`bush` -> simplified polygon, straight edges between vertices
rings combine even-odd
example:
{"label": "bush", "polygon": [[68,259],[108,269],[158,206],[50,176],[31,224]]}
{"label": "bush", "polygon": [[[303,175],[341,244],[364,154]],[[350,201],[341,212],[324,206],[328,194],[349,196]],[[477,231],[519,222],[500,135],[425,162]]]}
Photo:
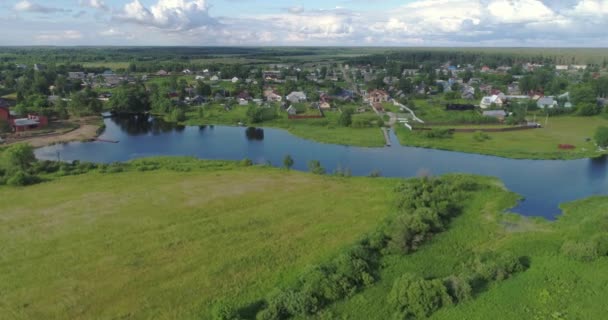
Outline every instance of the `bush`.
{"label": "bush", "polygon": [[310,172],[314,174],[322,175],[326,173],[325,169],[321,166],[321,163],[317,160],[312,160],[308,162],[308,167]]}
{"label": "bush", "polygon": [[17,171],[8,177],[6,184],[13,186],[25,186],[35,184],[40,182],[41,180],[40,178],[29,174],[23,171]]}
{"label": "bush", "polygon": [[405,274],[399,278],[394,282],[393,287],[389,295],[389,303],[396,307],[402,318],[408,318],[413,316],[417,318],[426,318],[444,306],[451,305],[453,302],[446,288],[440,280],[425,280],[410,274]]}
{"label": "bush", "polygon": [[473,136],[473,138],[475,141],[482,142],[486,141],[491,139],[491,138],[487,133],[480,131],[476,131]]}
{"label": "bush", "polygon": [[432,129],[423,132],[423,136],[430,139],[444,139],[451,138],[453,135],[453,130],[447,129]]}
{"label": "bush", "polygon": [[562,254],[578,261],[589,262],[593,261],[600,257],[608,255],[608,235],[598,234],[593,237],[589,240],[578,240],[580,241],[569,240],[564,242],[560,250]]}
{"label": "bush", "polygon": [[472,298],[472,287],[464,277],[455,276],[451,276],[443,280],[444,285],[446,288],[448,293],[454,302],[459,303],[468,300]]}
{"label": "bush", "polygon": [[601,148],[608,147],[608,127],[604,126],[599,126],[596,130],[594,138],[598,146],[603,147]]}
{"label": "bush", "polygon": [[252,166],[253,165],[253,161],[251,159],[247,158],[244,159],[240,161],[240,165],[244,167]]}

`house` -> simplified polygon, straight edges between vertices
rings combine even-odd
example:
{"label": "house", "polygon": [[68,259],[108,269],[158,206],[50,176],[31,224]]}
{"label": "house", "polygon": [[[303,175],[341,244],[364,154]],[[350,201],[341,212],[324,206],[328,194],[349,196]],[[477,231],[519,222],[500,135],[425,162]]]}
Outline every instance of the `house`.
{"label": "house", "polygon": [[481,72],[483,73],[486,73],[491,71],[491,68],[489,66],[485,65],[481,68]]}
{"label": "house", "polygon": [[68,72],[68,79],[73,80],[83,80],[86,78],[86,74],[83,72]]}
{"label": "house", "polygon": [[272,89],[266,89],[264,92],[264,96],[268,102],[280,102],[282,101],[282,97],[277,92]]}
{"label": "house", "polygon": [[368,92],[366,96],[366,101],[370,103],[380,103],[387,102],[389,99],[389,95],[386,91],[382,90],[373,90],[369,92]]}
{"label": "house", "polygon": [[569,69],[569,66],[567,65],[556,65],[555,68],[557,71],[565,71]]}
{"label": "house", "polygon": [[586,70],[588,66],[586,65],[572,65],[571,67],[575,70]]}
{"label": "house", "polygon": [[35,63],[37,64],[34,64],[34,70],[37,71],[43,71],[47,68],[43,65],[39,64]]}
{"label": "house", "polygon": [[462,99],[471,100],[475,99],[475,88],[470,86],[467,86],[462,89],[462,93],[461,95]]}
{"label": "house", "polygon": [[195,78],[195,80],[204,80],[205,78],[205,76],[201,75],[196,75]]}
{"label": "house", "polygon": [[296,115],[297,113],[297,111],[294,105],[292,105],[286,110],[287,112],[290,116],[292,115]]}
{"label": "house", "polygon": [[231,80],[232,83],[237,83],[241,80],[237,77],[233,77]]}
{"label": "house", "polygon": [[293,103],[298,103],[306,101],[307,97],[306,96],[303,92],[297,91],[295,91],[291,93],[285,98],[289,101]]}
{"label": "house", "polygon": [[0,106],[0,120],[2,120],[10,123],[11,119],[11,115],[10,110],[8,106]]}
{"label": "house", "polygon": [[220,80],[218,76],[216,75],[213,76],[209,79],[214,82],[216,82]]}
{"label": "house", "polygon": [[182,72],[182,73],[187,75],[192,74],[192,71],[189,69],[184,69]]}
{"label": "house", "polygon": [[26,118],[12,119],[12,127],[15,132],[21,132],[44,127],[48,126],[48,118],[45,116],[34,115],[30,114]]}
{"label": "house", "polygon": [[502,107],[503,105],[506,101],[506,96],[501,93],[497,95],[487,96],[483,97],[480,103],[480,108],[485,109],[489,108],[494,105],[497,107]]}
{"label": "house", "polygon": [[247,101],[252,99],[252,97],[249,93],[248,91],[242,91],[235,97],[238,99],[240,99],[247,100]]}
{"label": "house", "polygon": [[168,72],[164,70],[161,70],[157,72],[156,75],[159,76],[168,76],[169,74]]}
{"label": "house", "polygon": [[325,101],[321,101],[319,104],[319,109],[326,110],[332,109],[331,108],[331,104],[329,102]]}
{"label": "house", "polygon": [[504,110],[486,110],[488,111],[483,111],[483,116],[486,117],[490,117],[499,119],[502,122],[506,118],[507,114]]}
{"label": "house", "polygon": [[537,102],[537,106],[542,109],[549,108],[553,108],[557,106],[558,105],[557,101],[554,100],[553,97],[541,97]]}

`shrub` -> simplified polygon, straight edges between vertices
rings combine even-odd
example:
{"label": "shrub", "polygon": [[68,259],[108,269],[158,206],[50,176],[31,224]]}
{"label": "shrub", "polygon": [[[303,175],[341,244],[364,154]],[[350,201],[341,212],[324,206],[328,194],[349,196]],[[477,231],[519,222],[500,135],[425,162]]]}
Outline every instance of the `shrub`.
{"label": "shrub", "polygon": [[590,262],[595,260],[599,257],[608,255],[608,235],[601,234],[597,234],[589,240],[578,240],[580,241],[569,240],[564,242],[560,250],[562,254],[576,260],[586,262]]}
{"label": "shrub", "polygon": [[486,141],[491,139],[491,138],[487,133],[480,131],[476,131],[473,136],[473,138],[475,141],[482,142]]}
{"label": "shrub", "polygon": [[463,277],[455,276],[451,276],[444,279],[443,283],[446,288],[448,293],[454,302],[462,302],[468,300],[472,298],[472,288],[468,281]]}
{"label": "shrub", "polygon": [[326,171],[325,170],[321,165],[320,161],[316,160],[312,160],[308,162],[308,167],[310,172],[314,174],[322,175],[325,174]]}
{"label": "shrub", "polygon": [[244,167],[252,166],[253,165],[253,161],[251,159],[247,158],[244,159],[240,161],[240,165]]}
{"label": "shrub", "polygon": [[25,186],[34,184],[38,183],[42,180],[41,179],[26,172],[20,170],[14,173],[9,176],[6,183],[9,185],[14,186]]}
{"label": "shrub", "polygon": [[432,129],[430,130],[424,131],[423,136],[430,139],[444,139],[451,138],[453,135],[453,131],[449,129]]}
{"label": "shrub", "polygon": [[596,130],[594,138],[599,147],[608,147],[608,127],[604,126],[599,126]]}
{"label": "shrub", "polygon": [[412,316],[419,318],[426,318],[444,306],[453,304],[453,302],[446,288],[440,280],[425,280],[410,274],[405,274],[399,278],[394,282],[393,287],[389,295],[389,303],[396,307],[402,318],[408,318]]}

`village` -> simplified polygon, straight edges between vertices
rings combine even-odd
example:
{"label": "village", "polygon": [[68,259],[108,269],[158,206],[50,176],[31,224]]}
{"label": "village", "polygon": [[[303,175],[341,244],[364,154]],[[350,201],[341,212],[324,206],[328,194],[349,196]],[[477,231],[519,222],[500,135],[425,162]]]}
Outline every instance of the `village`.
{"label": "village", "polygon": [[[19,141],[34,136],[63,133],[79,128],[71,119],[96,116],[104,112],[118,114],[147,112],[170,121],[192,125],[215,124],[284,128],[295,134],[323,142],[371,146],[392,145],[386,128],[395,130],[401,140],[409,140],[403,130],[418,132],[417,138],[447,137],[456,132],[492,132],[537,129],[546,125],[549,117],[565,115],[593,116],[602,113],[607,102],[606,67],[597,65],[560,65],[525,62],[510,65],[468,64],[422,62],[414,66],[394,62],[380,63],[353,60],[325,62],[222,65],[160,68],[152,72],[142,72],[135,67],[110,69],[67,66],[59,69],[42,64],[3,65],[1,86],[8,94],[0,99],[0,118],[4,141]],[[449,134],[436,134],[432,132],[447,130]],[[36,82],[34,89],[23,85]]]}

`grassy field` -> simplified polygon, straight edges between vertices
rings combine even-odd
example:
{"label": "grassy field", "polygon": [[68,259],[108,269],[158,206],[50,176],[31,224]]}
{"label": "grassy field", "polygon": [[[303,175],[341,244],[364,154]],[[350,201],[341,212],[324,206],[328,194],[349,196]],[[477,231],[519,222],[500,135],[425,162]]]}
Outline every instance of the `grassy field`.
{"label": "grassy field", "polygon": [[608,274],[604,271],[608,266],[608,257],[603,257],[591,262],[582,262],[563,255],[560,251],[563,241],[589,239],[596,234],[605,234],[608,229],[607,219],[608,197],[593,198],[564,205],[565,214],[556,222],[537,221],[499,213],[515,200],[513,196],[496,188],[489,188],[485,194],[477,196],[467,207],[466,213],[455,221],[449,231],[437,236],[430,244],[411,256],[395,256],[385,259],[380,282],[375,286],[338,305],[318,318],[329,319],[335,317],[346,319],[389,319],[393,313],[386,303],[394,279],[407,272],[416,274],[426,278],[440,278],[451,274],[476,252],[487,250],[500,251],[509,251],[518,256],[527,256],[530,260],[530,268],[512,279],[492,285],[469,301],[444,308],[432,315],[431,319],[550,319],[603,319],[608,308],[604,302],[608,289]]}
{"label": "grassy field", "polygon": [[[544,128],[531,130],[494,133],[488,133],[490,140],[480,141],[474,139],[475,133],[455,133],[452,138],[440,139],[429,139],[419,132],[413,132],[401,127],[396,131],[402,145],[484,154],[493,155],[509,158],[548,159],[574,159],[598,156],[600,153],[592,141],[587,141],[588,138],[593,138],[597,126],[608,126],[608,120],[602,117],[583,117],[563,116],[559,117],[549,118],[548,123],[545,127],[545,119],[538,119]],[[558,144],[570,144],[577,147],[573,150],[558,150]]]}
{"label": "grassy field", "polygon": [[229,297],[244,305],[270,290],[278,283],[292,280],[307,266],[325,259],[373,228],[390,210],[395,181],[386,179],[322,177],[276,169],[228,165],[211,169],[194,169],[189,172],[160,171],[107,174],[92,173],[66,178],[26,188],[0,188],[0,319],[209,319],[209,309],[215,299]]}
{"label": "grassy field", "polygon": [[[215,301],[228,299],[237,305],[249,305],[276,288],[292,283],[312,265],[331,258],[377,227],[396,208],[395,179],[345,178],[318,176],[264,167],[242,167],[235,163],[163,158],[167,169],[143,172],[132,170],[110,174],[92,173],[62,178],[27,188],[0,187],[0,242],[0,314],[9,319],[207,319]],[[485,187],[467,197],[462,214],[453,220],[446,231],[436,235],[412,255],[388,254],[382,257],[379,282],[321,312],[317,319],[390,319],[394,311],[387,303],[387,296],[395,279],[406,272],[427,278],[440,278],[455,273],[475,255],[486,251],[509,252],[529,258],[530,268],[510,279],[494,283],[474,295],[472,300],[445,307],[433,314],[432,319],[487,319],[500,314],[500,319],[602,319],[606,312],[605,297],[608,293],[608,256],[584,262],[565,255],[560,248],[567,241],[587,241],[608,231],[608,197],[597,197],[564,205],[564,214],[555,223],[503,213],[519,199],[492,178],[477,178]]]}

